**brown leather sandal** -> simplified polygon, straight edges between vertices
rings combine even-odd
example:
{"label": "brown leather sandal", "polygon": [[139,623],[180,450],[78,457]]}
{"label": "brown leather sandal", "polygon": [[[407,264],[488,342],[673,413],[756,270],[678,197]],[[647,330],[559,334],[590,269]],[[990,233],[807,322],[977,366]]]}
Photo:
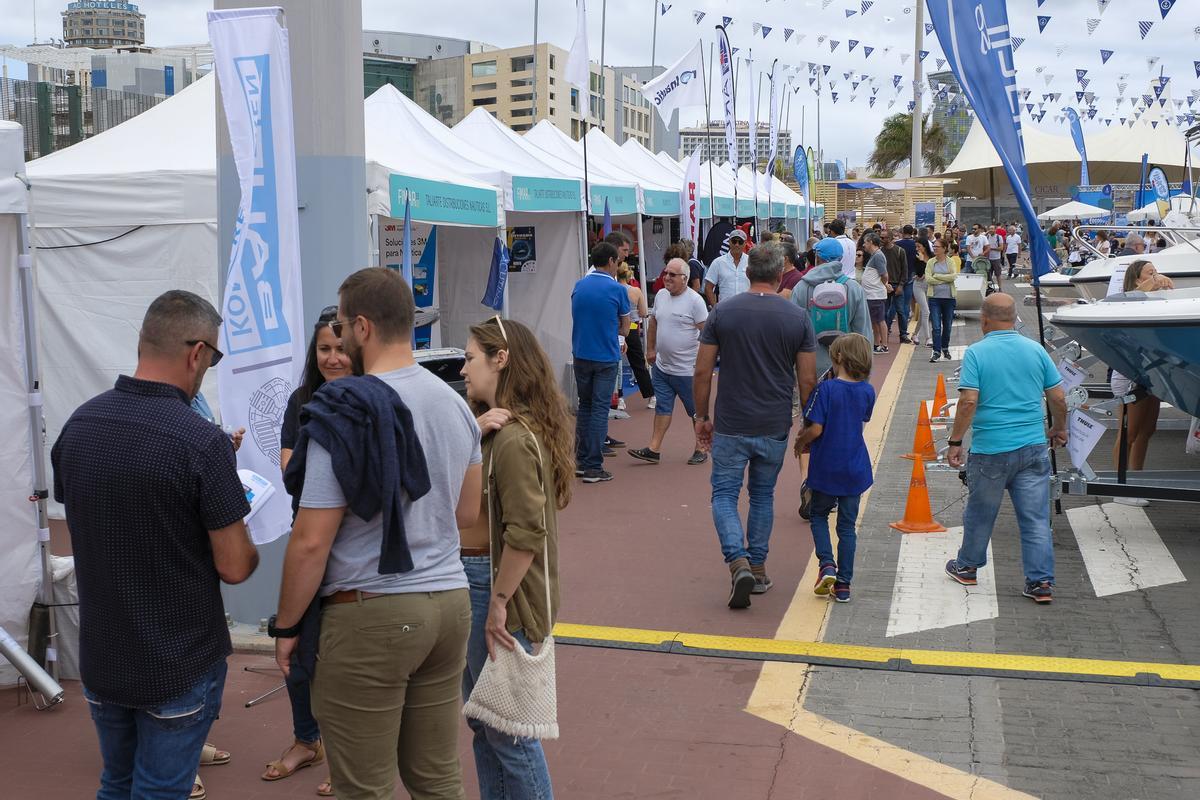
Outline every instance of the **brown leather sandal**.
{"label": "brown leather sandal", "polygon": [[206,790],[198,774],[196,775],[191,793],[188,800],[206,800],[207,796]]}
{"label": "brown leather sandal", "polygon": [[231,755],[229,752],[220,750],[210,743],[205,743],[203,747],[199,763],[200,766],[211,766],[228,764],[231,759]]}
{"label": "brown leather sandal", "polygon": [[[278,774],[273,776],[265,772],[260,777],[265,781],[277,781],[288,777],[298,770],[323,763],[325,759],[325,753],[323,743],[319,740],[314,743],[308,743],[294,740],[293,744],[287,748],[278,760],[270,762],[266,765],[268,771],[272,769]],[[314,753],[312,757],[302,762],[289,771],[283,763],[283,757],[288,751],[298,746],[310,750]]]}

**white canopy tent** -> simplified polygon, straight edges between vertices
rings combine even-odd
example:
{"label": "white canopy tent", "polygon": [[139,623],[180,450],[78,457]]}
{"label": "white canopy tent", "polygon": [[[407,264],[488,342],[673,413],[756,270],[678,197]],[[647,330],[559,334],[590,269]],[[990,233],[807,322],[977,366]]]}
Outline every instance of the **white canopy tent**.
{"label": "white canopy tent", "polygon": [[[621,168],[611,169],[589,158],[586,169],[589,192],[589,213],[593,216],[603,215],[606,202],[611,215],[623,215],[636,214],[646,208],[641,188],[636,179]],[[571,165],[577,171],[573,174],[582,179],[585,173],[582,146],[547,120],[542,120],[534,125],[522,138],[541,150]]]}
{"label": "white canopy tent", "polygon": [[[1187,215],[1200,215],[1200,201],[1184,195],[1178,195],[1170,198],[1170,208],[1168,213],[1177,212]],[[1161,219],[1156,201],[1152,202],[1139,209],[1129,212],[1126,219],[1131,222],[1157,221]]]}
{"label": "white canopy tent", "polygon": [[1038,215],[1038,220],[1046,221],[1088,219],[1111,216],[1112,211],[1077,201],[1071,201],[1062,205]]}
{"label": "white canopy tent", "polygon": [[[30,389],[26,381],[25,312],[21,299],[19,262],[24,250],[21,235],[28,211],[27,187],[18,176],[26,171],[23,159],[24,129],[16,123],[0,120],[0,277],[0,306],[3,310],[3,321],[0,325],[0,347],[7,356],[0,360],[0,429],[8,431],[7,444],[0,453],[0,551],[5,555],[0,560],[0,626],[23,647],[27,646],[31,608],[41,585],[39,526],[35,506],[28,501],[35,482],[34,443],[30,421]],[[19,673],[0,656],[0,687],[15,683]]]}
{"label": "white canopy tent", "polygon": [[[1154,111],[1148,111],[1132,126],[1115,126],[1098,133],[1086,135],[1090,182],[1095,184],[1139,182],[1142,154],[1148,154],[1150,163],[1162,166],[1171,180],[1178,180],[1182,175],[1186,142],[1181,132]],[[990,196],[993,184],[997,192],[1007,191],[1008,185],[999,157],[979,122],[975,120],[955,160],[946,168],[942,177],[959,181],[950,190],[963,195],[985,198]],[[1026,160],[1031,186],[1070,186],[1079,184],[1081,159],[1070,136],[1052,134],[1027,123],[1022,128]]]}

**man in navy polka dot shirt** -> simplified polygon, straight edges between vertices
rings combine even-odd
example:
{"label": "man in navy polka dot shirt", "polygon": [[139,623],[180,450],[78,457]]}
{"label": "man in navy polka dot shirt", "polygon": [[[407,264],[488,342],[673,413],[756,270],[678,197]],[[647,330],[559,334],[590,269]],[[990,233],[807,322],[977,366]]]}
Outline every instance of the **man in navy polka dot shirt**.
{"label": "man in navy polka dot shirt", "polygon": [[64,504],[74,552],[80,604],[80,668],[84,691],[98,735],[103,764],[99,797],[186,797],[190,792],[205,738],[220,709],[230,643],[219,584],[245,581],[259,563],[242,518],[249,512],[229,436],[189,408],[207,369],[222,358],[216,344],[221,318],[209,302],[187,291],[168,291],[149,305],[139,338],[135,376],[120,376],[114,388],[81,405],[67,422],[52,451],[55,498]]}

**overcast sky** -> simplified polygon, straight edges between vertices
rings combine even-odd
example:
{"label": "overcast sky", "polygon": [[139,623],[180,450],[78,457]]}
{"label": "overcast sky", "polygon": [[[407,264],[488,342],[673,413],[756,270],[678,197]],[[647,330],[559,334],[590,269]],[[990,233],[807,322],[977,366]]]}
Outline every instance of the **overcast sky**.
{"label": "overcast sky", "polygon": [[[660,15],[660,0],[608,0],[605,62],[609,65],[645,64],[650,61],[653,24],[657,14],[657,63],[667,66],[702,38],[706,57],[722,14],[734,17],[728,32],[740,59],[753,52],[756,71],[769,69],[773,58],[786,65],[827,64],[832,82],[821,100],[821,135],[826,157],[848,159],[851,165],[863,165],[884,116],[905,110],[912,97],[913,58],[901,59],[913,51],[917,0],[876,0],[864,14],[861,0],[676,0]],[[1085,69],[1098,113],[1085,129],[1101,129],[1130,114],[1128,99],[1118,107],[1118,83],[1128,83],[1124,98],[1145,95],[1151,76],[1169,75],[1168,95],[1181,100],[1200,84],[1192,59],[1200,59],[1200,0],[1179,0],[1164,21],[1157,0],[1111,0],[1101,15],[1100,0],[1042,0],[1008,0],[1009,13],[1015,36],[1027,39],[1016,53],[1020,85],[1032,91],[1030,102],[1039,102],[1043,93],[1063,92],[1061,101],[1049,104],[1043,128],[1065,134],[1065,126],[1052,120],[1082,87],[1076,80],[1076,69]],[[533,39],[534,0],[438,0],[431,15],[429,0],[363,0],[363,28],[421,32],[484,41],[504,48],[527,43]],[[187,44],[206,40],[205,12],[212,4],[204,0],[143,0],[149,45]],[[0,42],[26,44],[34,37],[34,7],[39,39],[60,35],[63,1],[3,0],[5,12],[0,18]],[[538,38],[569,49],[574,33],[574,3],[569,0],[541,0]],[[801,143],[801,119],[805,118],[803,143],[816,145],[816,99],[804,70],[797,79],[801,91],[793,93],[788,119],[795,144]],[[600,56],[602,0],[588,0],[592,60]],[[932,35],[923,47],[931,52],[923,65],[926,72],[935,71],[941,51]],[[746,71],[740,71],[739,119],[747,117],[749,92],[744,91]],[[1155,23],[1144,40],[1140,36],[1138,21]],[[773,28],[766,37],[754,33],[754,22]],[[1038,32],[1038,14],[1051,17],[1042,34]],[[903,75],[899,94],[893,87],[893,75]],[[1114,51],[1106,64],[1102,64],[1101,49]],[[696,10],[707,13],[699,25],[693,21]],[[874,109],[867,104],[873,89],[877,90]],[[685,115],[702,121],[703,109]],[[1101,20],[1090,35],[1088,19]],[[784,28],[796,31],[785,44]],[[860,42],[850,53],[850,39]]]}

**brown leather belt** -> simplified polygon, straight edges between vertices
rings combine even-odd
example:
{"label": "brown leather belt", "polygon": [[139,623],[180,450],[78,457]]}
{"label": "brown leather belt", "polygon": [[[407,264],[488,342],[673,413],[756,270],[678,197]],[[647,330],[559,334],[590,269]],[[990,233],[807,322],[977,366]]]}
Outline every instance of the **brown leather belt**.
{"label": "brown leather belt", "polygon": [[322,605],[335,604],[339,604],[362,601],[389,596],[387,593],[364,592],[356,590],[341,590],[322,598]]}
{"label": "brown leather belt", "polygon": [[490,554],[490,548],[465,548],[460,548],[460,557],[488,557]]}

